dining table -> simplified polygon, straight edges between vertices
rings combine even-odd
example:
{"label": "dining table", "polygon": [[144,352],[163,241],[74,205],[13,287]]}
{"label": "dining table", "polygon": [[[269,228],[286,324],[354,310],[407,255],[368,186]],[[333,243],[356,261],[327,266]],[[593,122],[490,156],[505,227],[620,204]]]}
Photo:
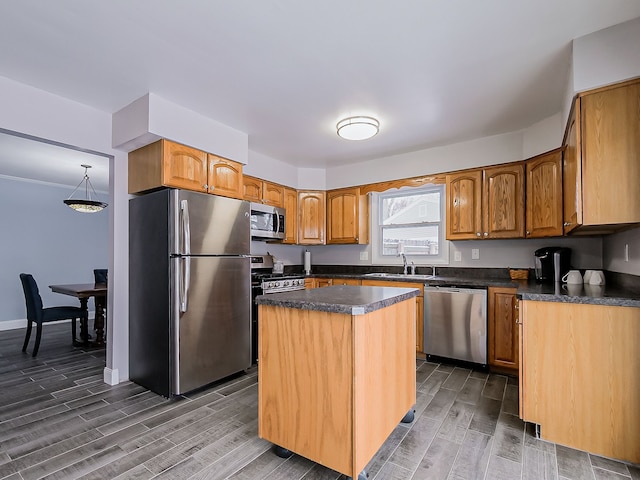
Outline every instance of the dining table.
{"label": "dining table", "polygon": [[[79,346],[90,347],[101,347],[105,345],[104,336],[105,316],[105,312],[107,292],[107,283],[83,283],[81,284],[65,284],[49,285],[52,292],[75,297],[79,299],[81,308],[87,313],[86,320],[81,320],[80,337],[80,342],[76,341],[74,331],[74,344]],[[96,336],[95,341],[89,341],[88,324],[88,301],[93,296],[95,300],[95,307],[94,328]]]}

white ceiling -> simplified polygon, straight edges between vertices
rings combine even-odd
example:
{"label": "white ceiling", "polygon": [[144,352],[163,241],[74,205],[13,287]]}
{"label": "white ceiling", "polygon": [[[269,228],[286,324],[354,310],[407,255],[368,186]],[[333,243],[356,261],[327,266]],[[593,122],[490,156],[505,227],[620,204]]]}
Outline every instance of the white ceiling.
{"label": "white ceiling", "polygon": [[[149,92],[249,134],[249,149],[294,165],[321,168],[522,129],[559,111],[569,72],[571,39],[640,16],[640,0],[325,0],[312,2],[296,0],[83,0],[7,0],[0,3],[0,75],[112,113]],[[351,114],[373,115],[381,121],[380,133],[369,141],[353,142],[340,139],[334,131],[338,120]]]}

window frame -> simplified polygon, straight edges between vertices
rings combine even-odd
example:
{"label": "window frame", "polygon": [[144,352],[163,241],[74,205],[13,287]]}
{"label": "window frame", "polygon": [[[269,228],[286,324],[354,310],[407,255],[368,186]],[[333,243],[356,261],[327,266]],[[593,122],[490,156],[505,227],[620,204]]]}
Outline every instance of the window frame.
{"label": "window frame", "polygon": [[405,253],[409,265],[412,261],[417,265],[449,265],[449,243],[446,239],[446,193],[444,184],[429,184],[418,187],[407,187],[379,192],[373,192],[371,200],[371,240],[372,264],[404,264],[401,256],[383,255],[382,234],[384,227],[381,223],[381,217],[380,213],[382,203],[385,198],[404,196],[403,194],[414,194],[438,192],[440,196],[440,222],[425,222],[425,225],[438,225],[438,255],[413,255]]}

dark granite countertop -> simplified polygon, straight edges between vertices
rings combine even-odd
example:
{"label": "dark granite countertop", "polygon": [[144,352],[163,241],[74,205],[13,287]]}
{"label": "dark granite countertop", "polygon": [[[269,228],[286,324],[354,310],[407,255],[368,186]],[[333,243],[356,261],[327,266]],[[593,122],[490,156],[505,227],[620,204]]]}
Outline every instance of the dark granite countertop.
{"label": "dark granite countertop", "polygon": [[465,276],[435,275],[437,276],[421,275],[411,276],[400,273],[381,276],[374,275],[351,273],[347,274],[320,274],[310,275],[317,277],[347,278],[420,283],[431,286],[450,286],[474,288],[500,287],[517,289],[518,298],[525,300],[618,306],[640,307],[640,291],[636,285],[630,286],[607,282],[607,284],[601,286],[593,285],[569,285],[560,283],[542,284],[532,280],[515,280],[493,276],[482,277],[481,275]]}
{"label": "dark granite countertop", "polygon": [[360,315],[384,308],[419,295],[419,290],[408,288],[352,286],[333,286],[328,287],[256,296],[256,303],[260,305],[270,305],[297,309],[323,311],[334,313],[343,313],[353,315]]}

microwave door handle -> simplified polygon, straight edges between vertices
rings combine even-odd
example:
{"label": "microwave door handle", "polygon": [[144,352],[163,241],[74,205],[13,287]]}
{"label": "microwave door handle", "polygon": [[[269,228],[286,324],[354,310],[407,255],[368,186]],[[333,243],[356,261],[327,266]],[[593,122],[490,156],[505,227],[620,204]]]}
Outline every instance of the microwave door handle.
{"label": "microwave door handle", "polygon": [[276,228],[275,232],[276,234],[280,232],[280,216],[277,211],[274,214],[276,221]]}

